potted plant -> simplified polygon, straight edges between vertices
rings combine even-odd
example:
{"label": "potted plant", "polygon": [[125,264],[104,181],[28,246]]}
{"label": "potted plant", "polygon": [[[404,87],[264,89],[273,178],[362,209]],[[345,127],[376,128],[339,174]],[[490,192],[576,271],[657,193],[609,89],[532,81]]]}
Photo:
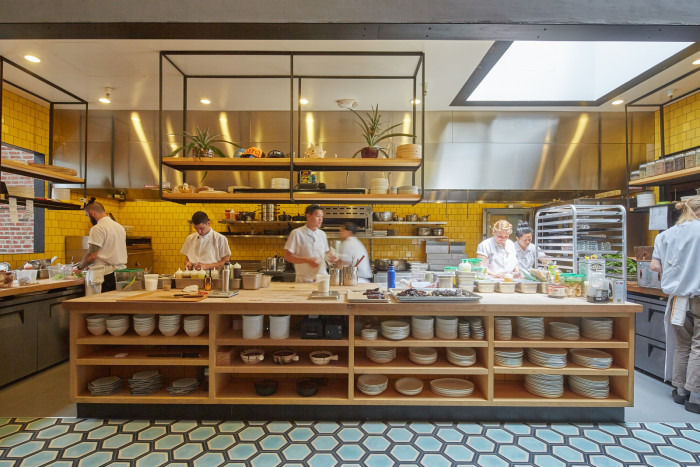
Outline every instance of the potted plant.
{"label": "potted plant", "polygon": [[368,145],[360,149],[352,156],[355,157],[360,153],[362,158],[377,158],[380,153],[388,157],[386,150],[378,145],[383,140],[396,136],[415,137],[415,135],[406,133],[391,133],[392,130],[401,125],[401,122],[383,130],[381,129],[382,123],[377,104],[377,106],[372,108],[372,112],[367,112],[363,115],[350,108],[349,109],[358,119],[356,123],[361,127],[362,135]]}
{"label": "potted plant", "polygon": [[212,157],[216,155],[219,157],[227,157],[222,150],[213,144],[222,143],[230,144],[238,148],[242,148],[241,146],[233,142],[221,139],[221,135],[210,135],[208,127],[204,132],[196,124],[196,133],[192,134],[187,132],[183,133],[185,138],[186,144],[174,150],[170,155],[175,156],[182,151],[184,157],[192,156],[195,157]]}

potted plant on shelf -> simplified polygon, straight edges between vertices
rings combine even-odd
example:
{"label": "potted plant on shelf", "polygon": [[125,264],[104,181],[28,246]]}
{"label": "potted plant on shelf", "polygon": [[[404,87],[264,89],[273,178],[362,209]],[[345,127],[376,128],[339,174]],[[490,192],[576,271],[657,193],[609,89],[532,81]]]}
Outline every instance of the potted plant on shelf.
{"label": "potted plant on shelf", "polygon": [[238,148],[242,148],[241,146],[233,142],[221,139],[221,135],[210,135],[208,127],[204,132],[196,125],[196,134],[185,132],[183,133],[185,138],[186,144],[174,150],[170,155],[175,156],[181,152],[183,153],[183,157],[193,156],[194,157],[212,157],[216,155],[219,157],[227,157],[221,149],[215,146],[215,144],[222,143],[230,144]]}
{"label": "potted plant on shelf", "polygon": [[416,136],[412,134],[398,132],[392,133],[391,131],[401,125],[401,122],[382,130],[382,124],[381,115],[378,110],[378,103],[377,106],[372,108],[372,112],[367,112],[363,115],[349,107],[349,110],[354,113],[358,120],[356,122],[361,128],[363,138],[365,139],[367,146],[360,149],[352,156],[355,157],[360,153],[362,158],[377,158],[381,152],[387,158],[388,156],[386,149],[377,145],[382,141],[395,136],[402,136],[414,138]]}

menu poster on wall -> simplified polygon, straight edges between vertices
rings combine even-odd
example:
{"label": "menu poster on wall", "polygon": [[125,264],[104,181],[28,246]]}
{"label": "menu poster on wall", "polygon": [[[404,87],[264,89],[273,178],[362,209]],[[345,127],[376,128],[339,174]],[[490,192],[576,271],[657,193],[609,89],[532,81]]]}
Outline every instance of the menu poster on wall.
{"label": "menu poster on wall", "polygon": [[661,205],[661,206],[650,207],[649,224],[649,230],[665,230],[669,228],[669,216],[668,205]]}
{"label": "menu poster on wall", "polygon": [[10,222],[15,223],[19,221],[17,209],[17,199],[13,197],[9,197],[9,206]]}

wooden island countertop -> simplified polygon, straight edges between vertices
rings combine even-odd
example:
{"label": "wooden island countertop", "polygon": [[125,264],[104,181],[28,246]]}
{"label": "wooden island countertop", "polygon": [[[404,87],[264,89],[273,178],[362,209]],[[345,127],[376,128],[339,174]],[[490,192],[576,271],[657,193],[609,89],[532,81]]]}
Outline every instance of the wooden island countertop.
{"label": "wooden island countertop", "polygon": [[24,286],[19,286],[7,288],[0,288],[0,298],[21,295],[58,289],[76,286],[80,286],[84,284],[84,278],[74,278],[76,279],[64,280],[38,279],[36,283]]}

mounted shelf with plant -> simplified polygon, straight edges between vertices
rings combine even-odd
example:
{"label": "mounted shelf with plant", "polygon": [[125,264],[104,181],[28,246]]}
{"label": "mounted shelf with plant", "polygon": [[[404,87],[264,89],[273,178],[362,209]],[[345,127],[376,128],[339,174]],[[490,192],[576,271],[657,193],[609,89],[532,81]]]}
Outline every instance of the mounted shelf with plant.
{"label": "mounted shelf with plant", "polygon": [[196,134],[185,132],[183,133],[186,144],[174,150],[169,156],[175,156],[182,152],[184,157],[212,157],[215,155],[219,157],[228,157],[222,150],[214,144],[221,143],[229,144],[237,148],[242,149],[242,147],[236,143],[222,139],[220,135],[210,135],[208,128],[203,131],[196,125]]}
{"label": "mounted shelf with plant", "polygon": [[390,132],[403,124],[401,122],[382,130],[382,117],[379,112],[377,103],[376,107],[372,107],[372,112],[367,112],[363,115],[351,108],[348,109],[358,118],[357,123],[360,127],[362,136],[368,145],[360,149],[352,156],[355,157],[360,153],[362,158],[377,158],[381,152],[385,157],[389,157],[386,149],[377,145],[383,140],[394,137],[406,137],[415,138],[415,134],[404,133],[398,132],[394,133]]}

